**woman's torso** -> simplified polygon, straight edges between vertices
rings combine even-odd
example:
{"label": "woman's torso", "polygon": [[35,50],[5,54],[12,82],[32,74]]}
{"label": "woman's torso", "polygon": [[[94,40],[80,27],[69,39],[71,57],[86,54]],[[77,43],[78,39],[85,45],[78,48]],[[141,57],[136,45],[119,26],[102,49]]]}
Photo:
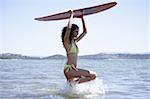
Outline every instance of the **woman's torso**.
{"label": "woman's torso", "polygon": [[77,64],[78,52],[78,48],[75,42],[72,43],[68,45],[65,45],[65,47],[67,55],[67,64],[73,64],[76,68]]}

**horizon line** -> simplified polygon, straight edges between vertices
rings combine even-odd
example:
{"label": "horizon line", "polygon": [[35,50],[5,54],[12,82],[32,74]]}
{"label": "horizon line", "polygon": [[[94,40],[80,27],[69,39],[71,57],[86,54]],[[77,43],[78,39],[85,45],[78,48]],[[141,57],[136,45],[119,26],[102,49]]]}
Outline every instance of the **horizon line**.
{"label": "horizon line", "polygon": [[[81,56],[92,55],[105,54],[150,54],[150,52],[101,52],[99,53],[91,54],[79,55],[77,56]],[[28,55],[17,53],[13,53],[7,52],[5,53],[0,53],[1,54],[13,54],[25,56],[39,57],[47,57],[51,56],[58,55],[66,56],[67,55],[59,54],[60,53],[56,54],[44,56],[36,55]]]}

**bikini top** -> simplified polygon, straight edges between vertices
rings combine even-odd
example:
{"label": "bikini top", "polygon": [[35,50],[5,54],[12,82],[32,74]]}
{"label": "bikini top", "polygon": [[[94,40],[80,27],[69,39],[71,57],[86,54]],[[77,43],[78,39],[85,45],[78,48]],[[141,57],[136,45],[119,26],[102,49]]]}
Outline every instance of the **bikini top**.
{"label": "bikini top", "polygon": [[70,50],[68,54],[72,54],[80,52],[79,51],[78,47],[74,44],[76,43],[72,43],[71,46]]}

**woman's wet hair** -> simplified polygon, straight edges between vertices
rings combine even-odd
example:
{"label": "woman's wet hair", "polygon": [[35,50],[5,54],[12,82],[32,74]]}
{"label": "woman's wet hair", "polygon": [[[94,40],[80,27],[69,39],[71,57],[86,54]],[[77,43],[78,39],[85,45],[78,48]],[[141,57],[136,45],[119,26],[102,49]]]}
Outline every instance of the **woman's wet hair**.
{"label": "woman's wet hair", "polygon": [[[75,29],[79,29],[79,28],[76,24],[72,24],[71,30],[69,38],[70,44],[71,42],[71,37],[73,34],[72,35],[73,31],[77,30]],[[62,30],[62,35],[61,36],[63,44],[64,42],[64,38],[67,28],[67,26],[65,26]]]}

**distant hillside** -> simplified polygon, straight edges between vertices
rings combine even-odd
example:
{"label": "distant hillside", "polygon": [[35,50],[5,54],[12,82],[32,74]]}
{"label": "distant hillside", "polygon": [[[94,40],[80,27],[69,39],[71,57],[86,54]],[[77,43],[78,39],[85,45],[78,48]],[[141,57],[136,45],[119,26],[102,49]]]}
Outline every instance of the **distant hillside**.
{"label": "distant hillside", "polygon": [[[100,53],[100,54],[91,55],[87,55],[79,56],[80,59],[150,59],[150,54],[130,54],[126,53],[125,55],[125,53],[111,54]],[[49,57],[36,57],[26,56],[18,54],[4,53],[5,54],[0,54],[0,59],[65,59],[65,56],[57,54],[58,55],[47,56]]]}
{"label": "distant hillside", "polygon": [[57,54],[58,55],[47,56],[49,57],[44,57],[41,59],[64,59],[65,57],[65,56]]}
{"label": "distant hillside", "polygon": [[111,54],[99,53],[101,54],[89,55],[80,56],[80,58],[89,59],[150,59],[150,54],[131,54],[125,53]]}
{"label": "distant hillside", "polygon": [[2,54],[0,54],[0,59],[42,59],[40,57],[36,57],[26,56],[18,54],[6,53]]}

